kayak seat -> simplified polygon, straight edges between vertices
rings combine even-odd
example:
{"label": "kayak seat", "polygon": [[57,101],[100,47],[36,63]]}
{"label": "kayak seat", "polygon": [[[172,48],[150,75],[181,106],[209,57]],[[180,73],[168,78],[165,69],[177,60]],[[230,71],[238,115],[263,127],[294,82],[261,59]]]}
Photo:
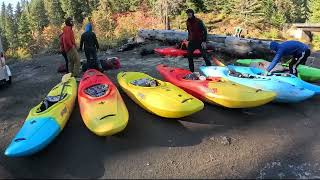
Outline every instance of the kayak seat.
{"label": "kayak seat", "polygon": [[147,78],[140,78],[142,79],[138,79],[131,82],[131,84],[136,85],[134,86],[149,87],[155,87],[160,85],[159,82],[153,79]]}
{"label": "kayak seat", "polygon": [[98,84],[91,86],[85,89],[85,93],[90,96],[93,97],[100,97],[104,95],[108,92],[109,88],[109,85],[105,84]]}
{"label": "kayak seat", "polygon": [[[60,96],[60,95],[56,96],[46,96],[42,102],[40,107],[37,112],[38,113],[43,112],[50,108],[50,107],[58,102],[59,102]],[[62,97],[60,101],[64,99],[67,95],[68,94],[64,94],[63,96],[62,94]]]}

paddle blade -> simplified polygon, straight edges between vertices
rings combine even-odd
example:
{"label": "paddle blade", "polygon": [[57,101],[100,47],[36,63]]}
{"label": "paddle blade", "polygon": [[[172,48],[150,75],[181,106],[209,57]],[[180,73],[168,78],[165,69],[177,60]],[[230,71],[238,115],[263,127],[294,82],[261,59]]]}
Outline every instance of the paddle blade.
{"label": "paddle blade", "polygon": [[223,63],[214,57],[212,57],[213,62],[217,65],[220,66],[225,66]]}
{"label": "paddle blade", "polygon": [[64,83],[68,81],[71,77],[71,73],[67,73],[69,74],[65,74],[62,78],[62,82]]}

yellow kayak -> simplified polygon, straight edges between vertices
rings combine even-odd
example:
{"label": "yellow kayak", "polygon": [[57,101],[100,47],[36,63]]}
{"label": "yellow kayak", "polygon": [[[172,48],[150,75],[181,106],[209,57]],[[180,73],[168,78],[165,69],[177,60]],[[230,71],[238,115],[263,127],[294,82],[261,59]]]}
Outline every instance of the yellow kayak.
{"label": "yellow kayak", "polygon": [[44,101],[32,108],[22,127],[12,141],[8,148],[6,149],[5,154],[6,156],[15,157],[26,156],[31,155],[43,149],[62,131],[66,124],[73,110],[77,94],[77,84],[75,78],[71,77],[70,78],[71,74],[67,74],[63,76],[63,81],[54,87],[48,94]]}
{"label": "yellow kayak", "polygon": [[112,135],[121,131],[127,126],[129,115],[128,111],[125,104],[122,99],[121,96],[116,87],[108,77],[102,73],[94,69],[90,69],[85,72],[79,85],[78,94],[78,99],[81,115],[84,122],[88,129],[97,135],[101,136],[105,136]]}
{"label": "yellow kayak", "polygon": [[252,88],[235,83],[218,77],[212,78],[206,78],[202,80],[198,79],[197,80],[185,79],[186,76],[191,74],[191,71],[185,69],[179,68],[169,67],[165,65],[158,65],[157,68],[161,75],[166,81],[170,82],[184,90],[195,97],[209,103],[215,104],[230,108],[247,108],[260,106],[272,101],[276,97],[276,93],[269,91],[264,91]]}
{"label": "yellow kayak", "polygon": [[[187,116],[199,111],[203,109],[204,105],[203,102],[192,96],[187,93],[173,84],[156,79],[146,74],[139,72],[120,72],[117,76],[118,81],[121,87],[131,99],[132,99],[139,105],[146,110],[159,116],[167,118],[178,118]],[[135,85],[134,86],[134,82],[138,81],[143,79],[147,79],[152,80],[156,82],[156,86],[146,87]]]}

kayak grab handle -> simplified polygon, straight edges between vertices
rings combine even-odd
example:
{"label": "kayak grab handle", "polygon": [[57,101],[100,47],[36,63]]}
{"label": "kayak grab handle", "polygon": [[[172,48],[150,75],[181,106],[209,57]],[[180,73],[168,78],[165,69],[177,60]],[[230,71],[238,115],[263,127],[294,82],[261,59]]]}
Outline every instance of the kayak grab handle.
{"label": "kayak grab handle", "polygon": [[106,119],[104,118],[116,116],[116,114],[109,114],[111,115],[107,115],[99,119],[101,120]]}
{"label": "kayak grab handle", "polygon": [[193,99],[194,98],[189,98],[182,101],[182,103],[184,103],[188,101]]}
{"label": "kayak grab handle", "polygon": [[15,142],[20,142],[26,140],[25,138],[18,138],[13,141]]}

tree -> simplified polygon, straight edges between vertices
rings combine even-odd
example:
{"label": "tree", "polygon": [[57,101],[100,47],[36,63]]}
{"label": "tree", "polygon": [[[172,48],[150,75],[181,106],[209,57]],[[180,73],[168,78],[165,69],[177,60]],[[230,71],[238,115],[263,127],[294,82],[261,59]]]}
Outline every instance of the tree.
{"label": "tree", "polygon": [[28,20],[27,14],[25,13],[26,12],[22,13],[19,23],[18,30],[18,36],[19,44],[20,46],[25,48],[29,46],[29,45],[32,40],[32,35],[30,27],[30,24]]}
{"label": "tree", "polygon": [[205,11],[205,6],[203,0],[188,0],[186,1],[187,7],[192,9],[196,12],[201,12]]}
{"label": "tree", "polygon": [[18,23],[21,17],[22,12],[22,8],[20,4],[20,2],[18,2],[16,6],[15,13],[15,17],[14,18],[16,21]]}
{"label": "tree", "polygon": [[6,9],[5,27],[5,34],[6,38],[8,41],[8,47],[14,49],[18,47],[17,36],[17,24],[16,26],[14,16],[13,9],[11,3],[9,3]]}
{"label": "tree", "polygon": [[165,29],[170,29],[169,20],[170,16],[181,14],[181,12],[187,8],[186,5],[186,0],[158,0],[155,5],[154,7],[154,11],[155,11],[157,15],[161,17],[163,24],[164,22]]}
{"label": "tree", "polygon": [[5,28],[6,14],[6,6],[4,2],[3,1],[1,8],[0,26],[2,29],[3,31]]}
{"label": "tree", "polygon": [[210,12],[213,12],[217,14],[221,13],[228,14],[232,11],[234,5],[234,1],[232,0],[227,0],[223,1],[219,0],[205,0],[203,1],[205,9]]}
{"label": "tree", "polygon": [[311,11],[309,18],[310,22],[316,23],[320,23],[320,0],[312,0],[311,3],[310,9]]}
{"label": "tree", "polygon": [[48,26],[49,22],[46,10],[45,9],[43,0],[32,0],[30,3],[30,11],[29,15],[30,23],[31,26],[33,31],[41,32],[42,31],[44,27]]}
{"label": "tree", "polygon": [[112,39],[113,35],[113,31],[115,27],[115,22],[113,21],[112,14],[110,8],[109,2],[101,0],[100,0],[100,4],[97,10],[93,11],[92,14],[92,21],[95,28],[95,32],[97,35],[99,37],[103,39]]}
{"label": "tree", "polygon": [[[81,24],[83,20],[87,13],[86,11],[88,11],[87,8],[87,3],[83,3],[83,1],[81,0],[61,0],[61,6],[63,11],[64,11],[66,15],[65,17],[72,17],[74,18],[76,23]],[[85,2],[87,2],[86,0]]]}
{"label": "tree", "polygon": [[62,9],[61,6],[61,4],[59,0],[47,0],[47,5],[48,17],[51,24],[56,25],[60,25],[64,22],[64,18],[65,14]]}
{"label": "tree", "polygon": [[263,4],[262,0],[250,0],[244,1],[240,0],[236,0],[235,8],[233,13],[241,19],[243,20],[243,24],[245,27],[250,24],[252,25],[256,25],[258,23],[262,22],[264,19]]}
{"label": "tree", "polygon": [[292,1],[294,9],[293,8],[292,18],[292,22],[300,23],[304,23],[307,19],[310,12],[309,7],[309,0],[294,0],[296,1]]}

